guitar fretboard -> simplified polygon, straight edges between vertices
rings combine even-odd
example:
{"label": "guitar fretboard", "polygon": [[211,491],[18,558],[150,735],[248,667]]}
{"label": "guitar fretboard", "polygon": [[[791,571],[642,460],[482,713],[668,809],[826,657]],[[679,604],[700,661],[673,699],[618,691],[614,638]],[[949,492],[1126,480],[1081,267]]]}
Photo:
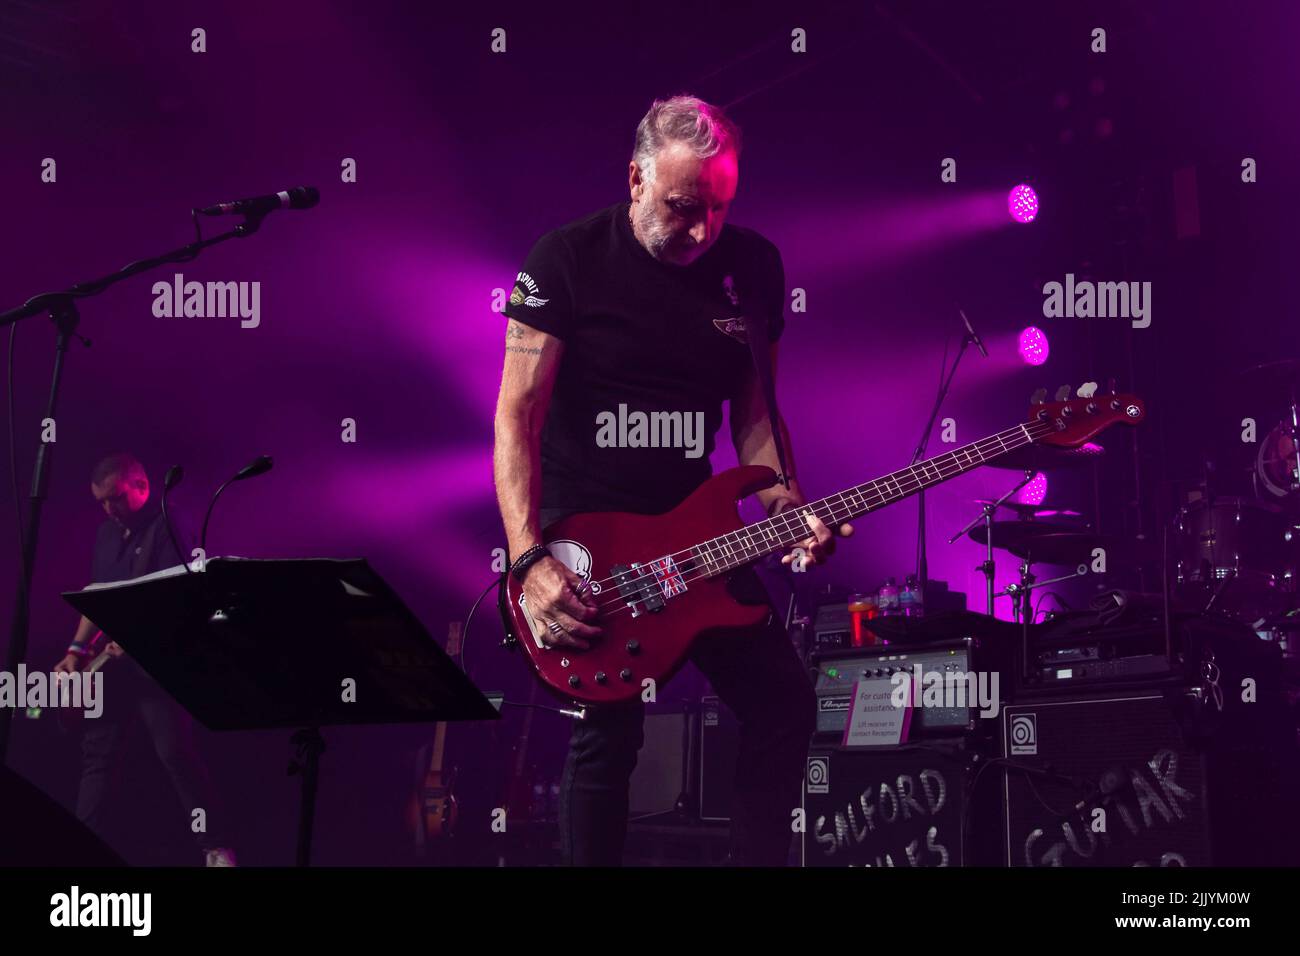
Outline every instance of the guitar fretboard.
{"label": "guitar fretboard", "polygon": [[1033,422],[1019,425],[904,469],[782,513],[701,543],[689,550],[699,569],[710,575],[725,573],[778,550],[786,550],[812,535],[803,516],[810,511],[833,529],[836,525],[891,504],[927,488],[953,478],[1034,441],[1055,430],[1049,422]]}

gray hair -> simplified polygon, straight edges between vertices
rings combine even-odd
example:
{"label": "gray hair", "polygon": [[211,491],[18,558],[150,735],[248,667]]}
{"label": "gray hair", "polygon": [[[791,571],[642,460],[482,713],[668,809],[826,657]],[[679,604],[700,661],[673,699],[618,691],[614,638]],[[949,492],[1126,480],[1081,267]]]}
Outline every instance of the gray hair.
{"label": "gray hair", "polygon": [[93,469],[91,479],[94,484],[103,484],[110,476],[117,475],[125,481],[137,477],[148,479],[145,470],[137,458],[129,452],[120,452],[108,456],[101,460]]}
{"label": "gray hair", "polygon": [[663,100],[656,99],[637,127],[635,144],[632,159],[638,166],[646,183],[655,179],[655,158],[660,150],[672,142],[684,143],[702,160],[732,148],[739,155],[741,144],[740,129],[728,118],[723,110],[692,95],[682,94]]}

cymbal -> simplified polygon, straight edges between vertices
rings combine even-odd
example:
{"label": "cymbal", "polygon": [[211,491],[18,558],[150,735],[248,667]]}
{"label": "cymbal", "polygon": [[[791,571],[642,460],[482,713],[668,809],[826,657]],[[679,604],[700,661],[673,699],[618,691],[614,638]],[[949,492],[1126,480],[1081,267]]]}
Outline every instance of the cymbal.
{"label": "cymbal", "polygon": [[[1081,513],[1073,510],[1041,509],[1037,504],[1029,504],[1011,501],[1006,501],[997,506],[1019,514],[1024,519],[1043,519],[1054,518],[1079,519],[1083,517]],[[995,499],[978,498],[973,501],[982,506],[987,506],[995,503]]]}
{"label": "cymbal", "polygon": [[989,467],[1012,470],[1048,471],[1083,465],[1099,460],[1105,453],[1103,446],[1092,442],[1087,442],[1077,448],[1060,448],[1038,444],[1026,445],[986,462]]}
{"label": "cymbal", "polygon": [[1289,397],[1292,387],[1300,392],[1300,362],[1292,359],[1283,359],[1253,366],[1238,373],[1236,378],[1242,380],[1259,389],[1284,389]]}
{"label": "cymbal", "polygon": [[1107,565],[1135,566],[1158,559],[1158,550],[1153,541],[1076,531],[1034,536],[1007,545],[1005,549],[1016,556],[1034,563],[1057,565],[1091,564],[1096,548],[1104,550]]}
{"label": "cymbal", "polygon": [[[1079,532],[1078,524],[1061,521],[1050,521],[994,520],[992,524],[993,547],[1011,550],[1014,554],[1013,545],[1044,536],[1067,534]],[[989,527],[981,523],[972,528],[968,534],[971,539],[982,545],[987,544]]]}

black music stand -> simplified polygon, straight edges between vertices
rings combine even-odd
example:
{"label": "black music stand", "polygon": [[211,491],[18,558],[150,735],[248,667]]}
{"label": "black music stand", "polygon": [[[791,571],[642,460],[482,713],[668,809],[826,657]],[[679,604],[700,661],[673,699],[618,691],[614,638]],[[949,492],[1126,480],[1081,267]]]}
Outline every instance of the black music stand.
{"label": "black music stand", "polygon": [[499,719],[499,713],[441,649],[386,582],[362,559],[266,559],[214,558],[198,573],[179,566],[135,579],[63,593],[66,600],[117,642],[196,719],[213,731],[296,728],[291,741],[297,756],[289,772],[302,774],[302,790],[297,855],[300,867],[309,864],[320,754],[324,749],[320,726]]}

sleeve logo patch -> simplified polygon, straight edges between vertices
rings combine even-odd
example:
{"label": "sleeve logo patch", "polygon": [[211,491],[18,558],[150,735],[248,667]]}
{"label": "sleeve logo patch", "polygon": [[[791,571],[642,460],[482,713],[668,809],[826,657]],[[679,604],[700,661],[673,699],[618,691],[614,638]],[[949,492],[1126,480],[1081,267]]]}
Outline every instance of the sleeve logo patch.
{"label": "sleeve logo patch", "polygon": [[[539,291],[538,285],[528,273],[520,271],[517,276],[516,283],[510,297],[510,304],[517,306],[521,304],[533,308],[544,306],[550,299],[540,298],[535,294]],[[521,288],[521,283],[527,290]]]}

